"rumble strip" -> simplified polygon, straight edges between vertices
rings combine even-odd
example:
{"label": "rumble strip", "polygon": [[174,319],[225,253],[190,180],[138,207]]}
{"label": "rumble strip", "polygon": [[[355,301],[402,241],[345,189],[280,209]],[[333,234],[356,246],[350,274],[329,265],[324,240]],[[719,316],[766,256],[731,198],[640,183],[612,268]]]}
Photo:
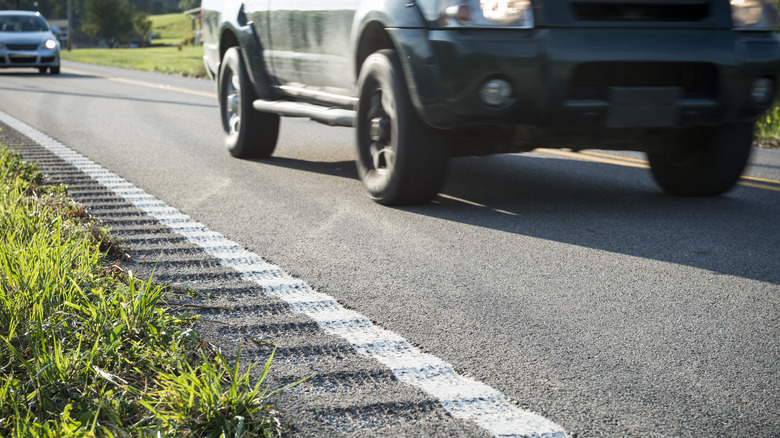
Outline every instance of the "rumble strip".
{"label": "rumble strip", "polygon": [[268,263],[258,255],[245,250],[238,244],[207,228],[94,162],[24,123],[0,111],[0,121],[25,135],[105,187],[214,257],[225,267],[235,269],[244,280],[259,285],[266,294],[281,299],[289,305],[293,312],[305,315],[315,321],[322,331],[341,337],[348,342],[357,353],[374,359],[389,369],[398,380],[421,389],[437,400],[453,417],[475,423],[496,437],[563,438],[569,436],[562,427],[539,415],[521,409],[510,403],[504,395],[490,386],[458,374],[451,365],[432,355],[422,352],[398,334],[379,327],[357,312],[346,309],[331,296],[315,291],[304,282],[288,275],[279,267]]}

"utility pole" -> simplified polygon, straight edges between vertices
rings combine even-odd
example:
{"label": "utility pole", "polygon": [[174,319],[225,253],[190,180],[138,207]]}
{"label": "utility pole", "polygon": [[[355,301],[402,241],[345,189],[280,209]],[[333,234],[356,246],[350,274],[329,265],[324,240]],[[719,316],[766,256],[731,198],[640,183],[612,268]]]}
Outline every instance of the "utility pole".
{"label": "utility pole", "polygon": [[67,51],[71,51],[72,47],[73,25],[73,0],[67,0],[67,23],[68,21],[67,28]]}
{"label": "utility pole", "polygon": [[21,0],[16,0],[16,10],[21,10],[21,6],[20,4]]}

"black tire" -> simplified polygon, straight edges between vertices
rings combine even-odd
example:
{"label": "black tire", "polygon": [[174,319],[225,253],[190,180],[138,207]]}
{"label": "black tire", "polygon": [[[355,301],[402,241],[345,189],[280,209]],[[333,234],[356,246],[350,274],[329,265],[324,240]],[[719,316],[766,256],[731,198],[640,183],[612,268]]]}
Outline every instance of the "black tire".
{"label": "black tire", "polygon": [[753,126],[749,124],[732,124],[713,128],[693,128],[683,131],[678,138],[679,146],[683,152],[674,154],[656,153],[647,153],[652,173],[658,184],[669,194],[684,196],[713,196],[726,192],[737,182],[748,162],[753,139]]}
{"label": "black tire", "polygon": [[411,102],[399,59],[394,50],[383,50],[370,55],[362,65],[358,81],[359,99],[357,107],[357,166],[359,175],[372,199],[381,204],[392,205],[425,203],[435,197],[445,180],[449,161],[444,134],[422,122]]}
{"label": "black tire", "polygon": [[267,158],[272,154],[277,143],[280,119],[279,115],[255,111],[252,104],[257,97],[250,80],[242,57],[237,47],[231,47],[226,51],[221,63],[218,79],[218,85],[219,103],[223,127],[225,134],[225,144],[231,155],[237,158]]}
{"label": "black tire", "polygon": [[40,74],[44,74],[46,73],[48,68],[46,67],[39,67],[38,70],[39,68],[39,72]]}
{"label": "black tire", "polygon": [[56,75],[60,74],[60,66],[55,66],[57,67],[52,67],[50,68],[50,72],[51,74]]}

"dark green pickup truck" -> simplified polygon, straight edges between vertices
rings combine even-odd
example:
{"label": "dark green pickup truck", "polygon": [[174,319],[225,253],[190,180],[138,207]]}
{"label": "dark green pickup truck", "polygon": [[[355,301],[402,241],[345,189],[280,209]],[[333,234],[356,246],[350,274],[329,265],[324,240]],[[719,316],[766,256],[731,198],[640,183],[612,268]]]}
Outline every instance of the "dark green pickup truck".
{"label": "dark green pickup truck", "polygon": [[205,64],[218,85],[219,103],[229,152],[236,157],[259,158],[271,156],[277,140],[280,116],[307,117],[330,125],[356,127],[358,172],[373,200],[385,204],[420,203],[435,197],[445,179],[450,156],[530,151],[537,147],[616,149],[646,151],[655,180],[667,192],[680,195],[717,195],[731,188],[745,168],[751,148],[753,123],[774,101],[780,69],[780,42],[773,32],[779,20],[772,0],[203,0],[202,7]]}

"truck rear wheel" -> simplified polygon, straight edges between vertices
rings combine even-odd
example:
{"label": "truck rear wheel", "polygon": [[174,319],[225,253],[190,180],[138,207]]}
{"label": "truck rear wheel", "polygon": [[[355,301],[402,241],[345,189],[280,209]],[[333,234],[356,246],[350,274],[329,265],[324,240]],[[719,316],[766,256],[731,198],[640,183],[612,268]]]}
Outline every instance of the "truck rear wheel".
{"label": "truck rear wheel", "polygon": [[730,124],[714,128],[693,128],[683,131],[678,138],[681,153],[648,153],[651,171],[657,183],[667,192],[674,195],[689,196],[712,196],[727,192],[738,180],[747,164],[751,149],[753,137],[753,126],[749,124]]}
{"label": "truck rear wheel", "polygon": [[249,79],[243,59],[237,47],[231,47],[226,51],[221,63],[218,80],[219,103],[223,127],[225,134],[225,144],[231,155],[237,158],[267,158],[272,154],[277,143],[280,119],[279,115],[255,111],[251,103],[258,98]]}
{"label": "truck rear wheel", "polygon": [[359,99],[357,110],[357,166],[359,175],[373,200],[381,204],[389,205],[425,203],[436,196],[445,179],[449,161],[443,134],[422,122],[411,102],[399,59],[394,50],[381,50],[369,56],[362,66],[358,81]]}

